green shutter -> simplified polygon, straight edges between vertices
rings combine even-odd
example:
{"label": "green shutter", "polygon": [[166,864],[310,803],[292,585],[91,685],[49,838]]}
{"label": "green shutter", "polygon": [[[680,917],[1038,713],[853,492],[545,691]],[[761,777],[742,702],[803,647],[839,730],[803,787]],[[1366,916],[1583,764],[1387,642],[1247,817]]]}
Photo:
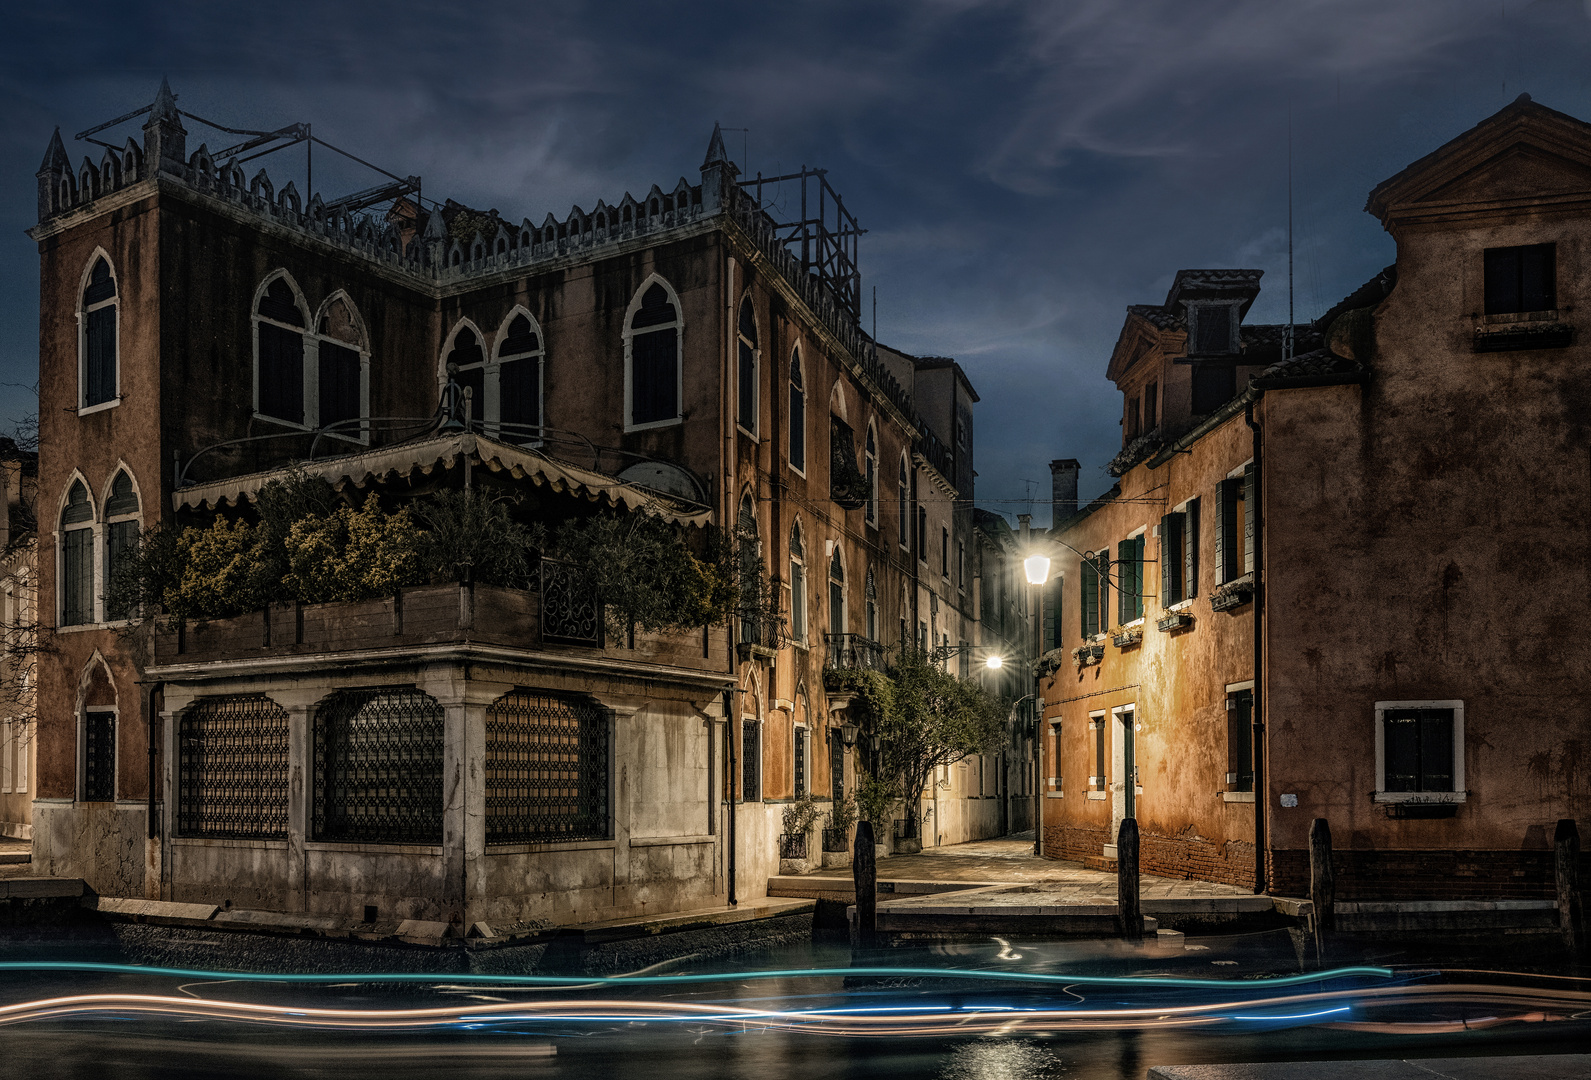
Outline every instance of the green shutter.
{"label": "green shutter", "polygon": [[1081,585],[1081,600],[1080,607],[1082,622],[1082,635],[1085,641],[1099,632],[1100,611],[1099,606],[1099,577],[1097,568],[1092,557],[1085,557],[1082,562],[1080,577]]}
{"label": "green shutter", "polygon": [[1200,500],[1196,498],[1190,501],[1183,516],[1183,553],[1184,557],[1182,591],[1183,598],[1190,599],[1198,596],[1200,509]]}
{"label": "green shutter", "polygon": [[1133,607],[1133,619],[1142,619],[1145,613],[1145,604],[1143,595],[1145,582],[1144,573],[1144,564],[1146,549],[1146,536],[1142,533],[1134,540],[1133,565],[1134,572]]}
{"label": "green shutter", "polygon": [[1160,601],[1163,608],[1167,608],[1179,599],[1174,593],[1174,585],[1172,573],[1173,560],[1172,553],[1175,549],[1175,539],[1179,514],[1166,514],[1160,520]]}
{"label": "green shutter", "polygon": [[1219,482],[1217,486],[1216,543],[1216,562],[1217,584],[1222,584],[1237,577],[1235,553],[1238,533],[1237,510],[1237,500],[1238,481],[1227,479]]}
{"label": "green shutter", "polygon": [[1133,555],[1136,549],[1134,540],[1124,540],[1118,543],[1117,552],[1118,582],[1117,625],[1124,625],[1132,620],[1132,597],[1137,591],[1131,579]]}
{"label": "green shutter", "polygon": [[1243,573],[1252,573],[1255,568],[1255,521],[1257,505],[1257,475],[1254,466],[1251,464],[1245,467],[1243,479],[1244,503],[1244,517],[1243,534],[1244,538],[1243,559]]}

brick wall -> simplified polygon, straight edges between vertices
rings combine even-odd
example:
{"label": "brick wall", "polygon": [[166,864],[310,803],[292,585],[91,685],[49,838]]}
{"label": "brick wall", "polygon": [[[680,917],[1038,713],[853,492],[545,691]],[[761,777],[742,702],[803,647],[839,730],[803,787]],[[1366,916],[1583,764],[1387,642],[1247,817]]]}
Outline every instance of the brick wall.
{"label": "brick wall", "polygon": [[[1422,850],[1390,850],[1386,851],[1334,850],[1333,855],[1336,895],[1338,900],[1519,899],[1551,899],[1555,896],[1553,853],[1547,850],[1480,851]],[[1271,892],[1285,895],[1308,896],[1310,874],[1307,850],[1279,850],[1270,852]],[[1583,878],[1591,861],[1583,854],[1581,873]]]}
{"label": "brick wall", "polygon": [[[1166,877],[1202,880],[1251,887],[1254,881],[1253,843],[1234,841],[1220,843],[1197,838],[1180,838],[1147,833],[1140,836],[1140,872]],[[1080,860],[1099,855],[1108,838],[1107,830],[1071,826],[1051,825],[1046,827],[1044,835],[1044,852],[1048,857]]]}

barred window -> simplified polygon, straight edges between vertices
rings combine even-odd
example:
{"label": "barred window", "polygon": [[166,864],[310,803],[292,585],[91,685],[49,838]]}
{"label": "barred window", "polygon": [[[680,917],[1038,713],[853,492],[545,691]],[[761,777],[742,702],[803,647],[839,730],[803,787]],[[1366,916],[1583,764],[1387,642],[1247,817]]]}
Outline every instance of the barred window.
{"label": "barred window", "polygon": [[489,844],[607,839],[611,836],[609,806],[609,715],[607,709],[588,699],[518,688],[493,702],[486,715],[486,840]]}
{"label": "barred window", "polygon": [[82,797],[84,801],[113,801],[115,797],[116,717],[114,711],[88,711],[84,720],[84,768]]}
{"label": "barred window", "polygon": [[287,711],[262,693],[202,699],[181,716],[178,738],[177,830],[181,837],[280,839],[288,834],[289,722]]}
{"label": "barred window", "polygon": [[317,840],[438,844],[442,839],[443,710],[432,697],[411,687],[346,690],[332,695],[319,708],[314,726],[315,766],[313,834]]}
{"label": "barred window", "polygon": [[742,797],[744,801],[760,801],[762,797],[760,781],[761,775],[761,752],[760,725],[756,720],[743,720],[742,755]]}

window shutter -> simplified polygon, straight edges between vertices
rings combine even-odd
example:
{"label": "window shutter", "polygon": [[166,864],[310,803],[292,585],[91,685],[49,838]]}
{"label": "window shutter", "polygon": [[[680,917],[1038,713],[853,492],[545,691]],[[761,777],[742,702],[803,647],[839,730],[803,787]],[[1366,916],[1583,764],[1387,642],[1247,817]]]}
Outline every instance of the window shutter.
{"label": "window shutter", "polygon": [[1255,568],[1255,519],[1258,497],[1255,467],[1251,464],[1245,467],[1243,479],[1244,509],[1243,534],[1243,573],[1252,573]]}
{"label": "window shutter", "polygon": [[1182,591],[1182,598],[1189,599],[1198,596],[1200,500],[1196,498],[1190,501],[1183,516],[1183,553],[1184,557]]}
{"label": "window shutter", "polygon": [[1131,539],[1119,542],[1117,549],[1118,577],[1118,602],[1117,622],[1120,626],[1132,620],[1131,607],[1131,594],[1135,592],[1131,580],[1131,560],[1136,545]]}
{"label": "window shutter", "polygon": [[1162,516],[1160,523],[1161,555],[1160,564],[1160,596],[1162,607],[1167,608],[1181,599],[1175,589],[1173,566],[1180,543],[1180,514],[1167,514]]}
{"label": "window shutter", "polygon": [[113,304],[87,313],[84,333],[86,345],[85,382],[83,393],[83,405],[90,406],[113,400],[116,392],[116,308]]}
{"label": "window shutter", "polygon": [[1092,557],[1085,557],[1082,562],[1080,575],[1081,587],[1080,607],[1082,623],[1081,632],[1085,641],[1099,632],[1099,577],[1097,568]]}

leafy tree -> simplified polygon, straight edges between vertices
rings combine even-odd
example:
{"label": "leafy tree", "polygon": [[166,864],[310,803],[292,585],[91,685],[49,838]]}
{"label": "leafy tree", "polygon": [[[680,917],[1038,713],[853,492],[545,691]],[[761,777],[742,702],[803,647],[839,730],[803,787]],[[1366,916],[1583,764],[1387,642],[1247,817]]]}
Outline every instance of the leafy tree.
{"label": "leafy tree", "polygon": [[509,499],[479,488],[463,490],[445,490],[415,504],[414,515],[425,528],[420,551],[422,576],[436,580],[469,581],[514,588],[525,588],[534,569],[533,553],[545,546],[545,531],[539,526],[526,527],[511,518]]}
{"label": "leafy tree", "polygon": [[416,578],[420,565],[421,536],[407,509],[386,515],[372,496],[358,512],[344,506],[326,517],[304,517],[291,526],[285,545],[288,567],[285,583],[292,594],[307,602],[357,601],[390,595]]}
{"label": "leafy tree", "polygon": [[174,558],[180,568],[174,584],[164,588],[162,600],[166,610],[180,617],[223,617],[264,606],[274,591],[262,558],[260,530],[250,523],[217,517],[209,529],[187,528],[176,539]]}
{"label": "leafy tree", "polygon": [[878,740],[866,778],[858,787],[858,801],[863,817],[879,825],[897,802],[912,806],[935,769],[958,762],[967,756],[997,752],[1004,744],[1006,714],[998,698],[974,682],[960,680],[916,650],[903,649],[888,672],[853,669],[829,673],[825,685],[832,690],[850,690],[854,695],[849,711],[869,741]]}

